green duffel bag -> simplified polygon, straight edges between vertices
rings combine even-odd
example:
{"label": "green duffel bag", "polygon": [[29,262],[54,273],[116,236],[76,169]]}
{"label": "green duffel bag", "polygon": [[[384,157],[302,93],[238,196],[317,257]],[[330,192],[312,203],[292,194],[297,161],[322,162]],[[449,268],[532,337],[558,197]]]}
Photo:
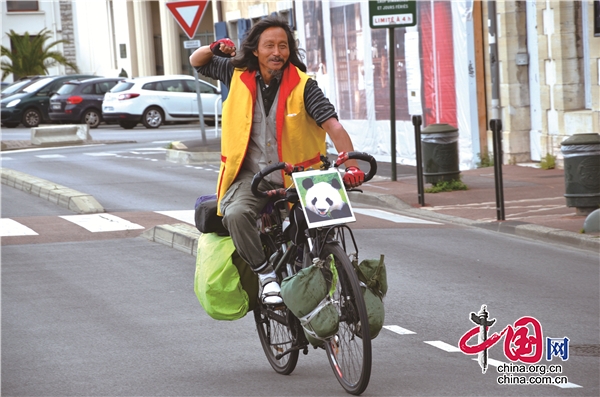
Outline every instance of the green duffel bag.
{"label": "green duffel bag", "polygon": [[[369,324],[369,328],[370,338],[373,339],[377,337],[382,328],[384,324],[385,314],[384,305],[382,299],[378,296],[370,289],[365,287],[361,287],[363,291],[363,295],[368,316]],[[360,331],[357,335],[361,336]]]}
{"label": "green duffel bag", "polygon": [[312,265],[301,270],[294,275],[285,278],[281,284],[281,297],[286,305],[296,317],[300,318],[312,312],[323,300],[327,296],[329,289],[321,268]]}
{"label": "green duffel bag", "polygon": [[258,278],[236,252],[230,236],[225,237],[212,233],[203,233],[199,238],[195,273],[194,288],[197,298],[208,315],[217,320],[235,320],[243,317],[255,306],[258,293]]}
{"label": "green duffel bag", "polygon": [[311,338],[306,338],[313,344],[314,340],[324,339],[332,336],[337,333],[339,326],[339,315],[336,308],[329,299],[324,299],[316,308],[305,316],[299,318],[305,333]]}
{"label": "green duffel bag", "polygon": [[[300,321],[309,340],[314,345],[321,345],[320,339],[328,338],[337,332],[339,323],[339,314],[327,296],[334,291],[330,291],[331,286],[337,284],[337,273],[333,265],[329,269],[312,265],[283,280],[281,286],[281,295],[285,304]],[[332,279],[327,281],[325,275]]]}
{"label": "green duffel bag", "polygon": [[[365,304],[369,320],[369,328],[371,340],[377,337],[383,326],[385,318],[385,313],[383,299],[387,292],[388,288],[386,270],[384,260],[384,255],[381,255],[379,260],[371,259],[363,260],[359,265],[353,260],[353,265],[361,282]],[[361,336],[360,331],[357,336]]]}
{"label": "green duffel bag", "polygon": [[382,254],[379,260],[371,259],[363,260],[358,266],[355,260],[353,261],[353,265],[357,273],[359,280],[365,284],[369,289],[382,298],[386,295],[388,289],[387,276],[384,260],[384,255]]}

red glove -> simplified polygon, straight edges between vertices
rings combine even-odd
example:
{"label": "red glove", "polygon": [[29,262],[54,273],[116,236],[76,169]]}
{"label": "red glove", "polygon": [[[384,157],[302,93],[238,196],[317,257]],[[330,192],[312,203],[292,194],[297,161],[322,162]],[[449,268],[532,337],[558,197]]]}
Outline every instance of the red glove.
{"label": "red glove", "polygon": [[365,178],[364,172],[359,169],[360,168],[353,166],[349,166],[351,167],[346,167],[344,176],[343,177],[343,181],[346,187],[353,188],[360,186],[364,181],[364,176]]}
{"label": "red glove", "polygon": [[227,47],[232,47],[235,53],[235,45],[231,40],[227,38],[223,38],[216,41],[211,44],[210,43],[210,48],[213,54],[217,56],[228,58],[230,58],[233,56],[231,54],[223,52],[220,48],[222,43],[223,44]]}

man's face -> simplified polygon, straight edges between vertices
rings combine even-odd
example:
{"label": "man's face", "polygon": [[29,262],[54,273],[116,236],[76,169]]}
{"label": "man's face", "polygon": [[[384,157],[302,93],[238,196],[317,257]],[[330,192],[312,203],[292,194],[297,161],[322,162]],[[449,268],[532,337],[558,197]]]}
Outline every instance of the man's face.
{"label": "man's face", "polygon": [[[285,30],[279,27],[272,27],[266,29],[261,35],[259,41],[257,50],[253,51],[253,54],[257,57],[261,73],[263,76],[268,78],[281,69],[286,63],[290,54],[288,40]],[[264,76],[266,72],[270,76]]]}

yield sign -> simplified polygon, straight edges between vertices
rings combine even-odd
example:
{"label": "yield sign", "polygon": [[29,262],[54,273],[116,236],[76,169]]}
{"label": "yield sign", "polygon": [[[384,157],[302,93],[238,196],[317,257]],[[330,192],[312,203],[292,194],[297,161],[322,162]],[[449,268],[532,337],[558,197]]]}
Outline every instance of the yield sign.
{"label": "yield sign", "polygon": [[167,6],[178,23],[190,39],[193,38],[207,6],[208,0],[191,0],[189,1],[181,1],[166,3]]}

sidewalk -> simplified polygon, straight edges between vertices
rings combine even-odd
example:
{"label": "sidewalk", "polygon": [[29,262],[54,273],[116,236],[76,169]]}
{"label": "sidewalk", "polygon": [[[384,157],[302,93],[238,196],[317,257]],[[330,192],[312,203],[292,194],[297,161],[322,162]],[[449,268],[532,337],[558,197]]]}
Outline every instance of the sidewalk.
{"label": "sidewalk", "polygon": [[[576,216],[576,209],[566,207],[564,172],[558,169],[545,170],[536,168],[512,165],[502,166],[505,216],[505,221],[516,221],[535,224],[579,233],[582,229],[586,216]],[[364,186],[365,192],[391,194],[413,207],[481,222],[497,222],[495,178],[493,167],[461,171],[461,180],[468,186],[468,190],[437,193],[425,193],[425,206],[421,207],[418,202],[417,176],[400,178],[395,182],[388,180],[373,181]],[[380,167],[386,167],[384,162]]]}

